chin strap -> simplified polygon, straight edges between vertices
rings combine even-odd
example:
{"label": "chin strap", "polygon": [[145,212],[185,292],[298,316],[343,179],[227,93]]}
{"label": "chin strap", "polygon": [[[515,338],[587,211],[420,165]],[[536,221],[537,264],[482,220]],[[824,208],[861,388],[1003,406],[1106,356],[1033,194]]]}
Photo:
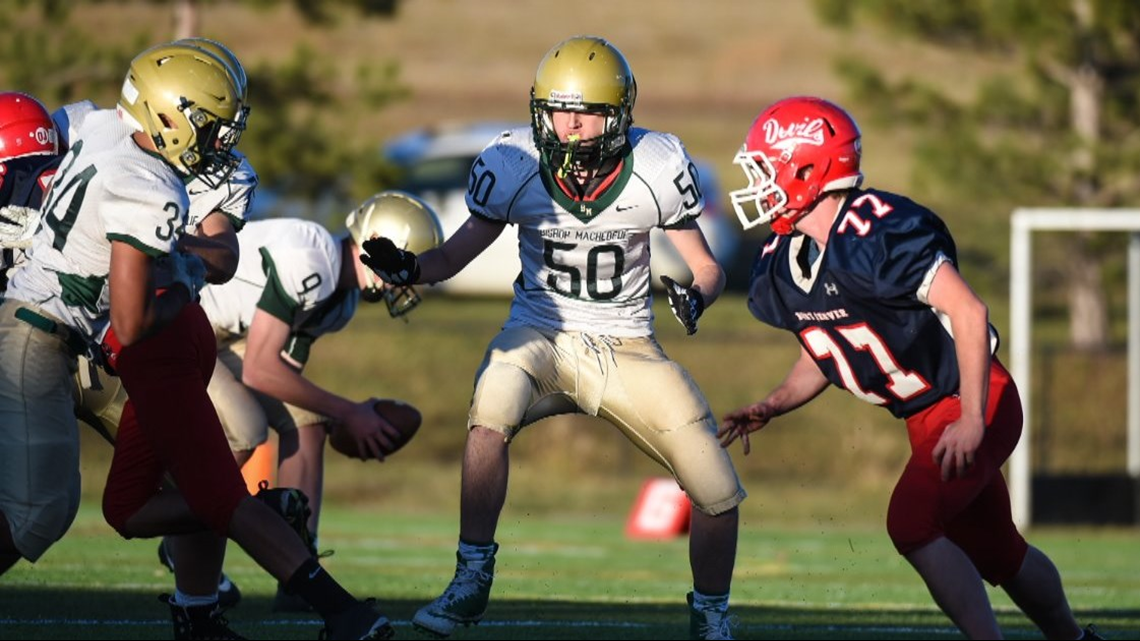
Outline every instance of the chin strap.
{"label": "chin strap", "polygon": [[794,220],[783,216],[774,219],[771,223],[771,228],[776,234],[786,236],[792,234],[794,231]]}

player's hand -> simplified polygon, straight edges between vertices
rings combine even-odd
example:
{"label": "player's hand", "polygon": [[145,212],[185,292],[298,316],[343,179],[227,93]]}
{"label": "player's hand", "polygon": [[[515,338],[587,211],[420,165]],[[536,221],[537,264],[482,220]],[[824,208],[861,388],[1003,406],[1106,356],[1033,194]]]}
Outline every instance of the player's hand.
{"label": "player's hand", "polygon": [[390,239],[383,237],[376,237],[362,242],[360,261],[370,268],[380,279],[389,284],[402,286],[415,284],[418,280],[420,275],[420,268],[418,259],[415,253],[398,248]]}
{"label": "player's hand", "polygon": [[765,427],[771,419],[777,415],[776,409],[764,400],[733,411],[723,416],[721,426],[716,434],[723,448],[727,448],[738,438],[742,441],[744,455],[748,455],[750,451],[749,434]]}
{"label": "player's hand", "polygon": [[373,398],[362,402],[354,404],[352,410],[342,420],[344,426],[356,442],[358,451],[362,453],[369,453],[378,461],[383,462],[385,458],[383,451],[391,451],[401,433],[383,418],[375,409],[375,403],[381,399]]}
{"label": "player's hand", "polygon": [[704,311],[705,306],[704,299],[701,293],[695,289],[684,287],[669,277],[662,274],[659,279],[665,287],[669,300],[670,306],[677,320],[685,327],[687,335],[691,335],[697,332],[697,321]]}
{"label": "player's hand", "polygon": [[190,295],[191,300],[197,300],[199,291],[205,284],[206,268],[201,258],[194,254],[179,251],[175,251],[156,260],[157,267],[165,271],[171,277],[171,284],[180,283],[185,287]]}
{"label": "player's hand", "polygon": [[40,214],[37,209],[10,205],[0,208],[0,248],[11,249],[25,249],[31,246],[31,239],[40,220]]}
{"label": "player's hand", "polygon": [[940,467],[942,480],[947,481],[955,476],[961,477],[968,473],[974,462],[976,453],[984,437],[985,426],[981,417],[963,417],[947,426],[933,449],[933,461]]}

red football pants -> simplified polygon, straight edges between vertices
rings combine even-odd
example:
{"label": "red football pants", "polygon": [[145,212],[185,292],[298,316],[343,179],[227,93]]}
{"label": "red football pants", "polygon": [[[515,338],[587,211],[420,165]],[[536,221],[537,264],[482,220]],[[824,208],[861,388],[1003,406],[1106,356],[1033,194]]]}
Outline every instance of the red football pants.
{"label": "red football pants", "polygon": [[995,586],[1015,577],[1029,548],[1013,522],[1008,491],[1001,468],[1020,438],[1023,422],[1022,408],[1016,385],[1005,368],[994,358],[991,366],[988,401],[985,415],[986,431],[972,466],[964,476],[942,482],[940,469],[933,459],[933,450],[945,428],[961,416],[960,400],[950,396],[906,420],[912,454],[891,498],[887,518],[888,531],[899,553],[905,555],[943,536],[958,545],[972,560],[982,577]]}
{"label": "red football pants", "polygon": [[198,303],[187,304],[175,320],[158,333],[121,350],[115,367],[129,396],[122,415],[103,500],[103,512],[108,523],[125,536],[126,521],[160,491],[164,475],[168,472],[194,514],[214,531],[226,536],[232,514],[241,500],[249,495],[206,389],[216,361],[216,341],[210,324]]}

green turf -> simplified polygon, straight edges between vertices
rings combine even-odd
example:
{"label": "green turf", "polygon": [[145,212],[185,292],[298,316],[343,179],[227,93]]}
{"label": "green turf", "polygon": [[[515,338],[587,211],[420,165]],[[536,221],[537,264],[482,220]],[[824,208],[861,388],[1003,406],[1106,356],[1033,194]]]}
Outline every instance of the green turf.
{"label": "green turf", "polygon": [[[686,635],[687,617],[683,598],[690,585],[686,538],[650,542],[629,540],[623,535],[624,514],[550,515],[528,518],[525,512],[507,508],[502,524],[494,599],[483,625],[459,631],[455,637],[472,639],[543,638],[677,639]],[[960,638],[934,606],[917,576],[891,548],[884,532],[863,527],[765,528],[752,525],[742,530],[733,593],[733,609],[739,638],[818,638],[855,639]],[[34,566],[22,562],[0,580],[0,638],[56,639],[61,638],[120,639],[170,638],[168,611],[155,596],[172,588],[171,576],[156,562],[155,541],[122,541],[103,523],[93,502],[86,502],[70,534]],[[337,550],[323,564],[356,595],[378,597],[395,622],[400,638],[418,637],[408,623],[414,610],[442,590],[454,567],[456,515],[389,514],[330,506],[323,516],[322,546]],[[1035,529],[1028,538],[1051,555],[1062,572],[1072,603],[1082,622],[1094,622],[1113,639],[1136,638],[1140,635],[1140,560],[1135,529]],[[226,568],[246,597],[228,616],[236,628],[252,638],[313,638],[321,625],[314,616],[270,614],[269,604],[276,585],[243,552],[232,549]],[[1010,638],[1041,638],[999,590],[992,597]]]}

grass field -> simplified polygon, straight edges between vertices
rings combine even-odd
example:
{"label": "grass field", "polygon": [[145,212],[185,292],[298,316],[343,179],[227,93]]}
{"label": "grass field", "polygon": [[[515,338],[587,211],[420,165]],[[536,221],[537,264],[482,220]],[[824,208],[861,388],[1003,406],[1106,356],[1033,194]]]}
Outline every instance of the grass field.
{"label": "grass field", "polygon": [[[750,495],[741,507],[742,532],[733,598],[741,638],[957,638],[957,634],[933,606],[919,578],[893,550],[882,527],[890,489],[906,458],[904,428],[885,412],[831,389],[810,405],[774,424],[755,439],[753,455],[732,454]],[[416,636],[408,622],[414,610],[439,592],[452,574],[457,533],[459,462],[472,377],[484,348],[506,315],[507,300],[441,298],[430,295],[407,324],[390,320],[382,310],[367,306],[346,330],[318,341],[309,373],[316,380],[355,399],[373,395],[407,398],[423,410],[426,424],[411,444],[382,466],[329,456],[321,545],[338,551],[325,563],[354,593],[379,597],[395,619],[401,637]],[[597,419],[551,420],[527,429],[512,447],[511,489],[500,530],[501,552],[493,607],[484,625],[463,632],[461,638],[684,638],[684,594],[690,584],[685,539],[648,543],[625,540],[622,525],[644,479],[661,471]],[[154,541],[123,542],[112,533],[96,512],[111,449],[83,430],[84,504],[73,530],[36,565],[22,564],[0,580],[0,638],[169,638],[168,612],[155,595],[173,589],[170,575],[156,563]],[[690,369],[719,415],[777,383],[795,356],[795,342],[751,320],[738,293],[729,295],[708,311],[697,335],[687,338],[659,299],[656,309],[660,340],[669,354]],[[1095,622],[1116,639],[1140,636],[1140,533],[1134,528],[1037,528],[1027,538],[1055,558],[1081,620]],[[268,611],[275,584],[241,552],[234,550],[226,570],[242,587],[247,600],[230,614],[237,628],[252,638],[312,638],[320,624],[311,618],[281,617]],[[1100,431],[1120,435],[1124,430],[1086,423],[1079,438],[1067,439],[1053,456],[1086,463],[1119,457],[1121,448],[1106,447],[1092,437]],[[1000,590],[993,598],[1012,637],[1039,638]],[[1057,393],[1073,405],[1086,401]]]}
{"label": "grass field", "polygon": [[[662,541],[633,541],[623,537],[623,514],[610,512],[532,518],[509,508],[502,524],[494,599],[484,624],[457,632],[460,639],[682,639],[688,634],[684,594],[690,584],[684,537]],[[960,637],[932,604],[920,580],[877,529],[835,527],[799,528],[748,526],[742,530],[733,596],[738,638],[920,639]],[[72,532],[35,566],[20,564],[0,582],[0,639],[125,639],[170,638],[169,611],[156,596],[172,589],[172,577],[156,562],[154,541],[121,541],[102,521],[94,501],[86,501]],[[394,620],[400,638],[418,638],[408,622],[414,610],[441,591],[454,568],[455,516],[413,514],[331,508],[325,514],[322,545],[337,551],[323,562],[354,593],[377,597]],[[1031,539],[1050,554],[1062,571],[1072,604],[1082,622],[1095,622],[1111,639],[1137,638],[1140,633],[1140,566],[1134,530],[1036,530]],[[226,572],[243,588],[244,601],[227,614],[235,628],[251,638],[313,638],[321,624],[313,615],[275,615],[269,611],[275,584],[241,551],[231,550]],[[999,590],[992,595],[1009,638],[1041,638]]]}

